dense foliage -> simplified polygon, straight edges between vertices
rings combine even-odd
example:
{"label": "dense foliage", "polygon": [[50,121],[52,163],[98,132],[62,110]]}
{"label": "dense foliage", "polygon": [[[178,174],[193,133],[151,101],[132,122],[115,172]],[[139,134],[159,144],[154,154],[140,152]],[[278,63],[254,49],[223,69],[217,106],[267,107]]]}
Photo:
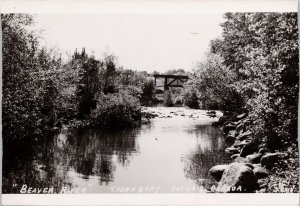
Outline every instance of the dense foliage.
{"label": "dense foliage", "polygon": [[199,101],[198,93],[196,89],[192,87],[187,87],[184,91],[184,95],[183,100],[185,105],[189,107],[189,108],[198,109],[200,108]]}
{"label": "dense foliage", "polygon": [[138,72],[126,69],[117,65],[117,60],[115,56],[106,54],[103,59],[97,59],[93,56],[89,56],[84,49],[80,52],[76,51],[67,59],[62,60],[61,55],[54,50],[43,48],[39,45],[39,38],[36,31],[32,31],[33,17],[29,15],[17,14],[0,15],[2,20],[3,42],[3,132],[4,141],[29,139],[33,140],[41,137],[43,133],[58,128],[63,124],[73,122],[103,126],[117,126],[122,127],[132,126],[138,123],[141,117],[140,101],[147,104],[152,100],[154,93],[153,82],[146,81],[149,75],[145,72]]}
{"label": "dense foliage", "polygon": [[37,37],[30,31],[25,28],[32,24],[33,20],[31,16],[18,14],[9,14],[7,15],[2,15],[3,49],[2,48],[3,58],[3,97],[2,108],[3,112],[2,116],[3,120],[3,138],[4,142],[9,138],[15,140],[30,136],[34,138],[42,132],[46,128],[54,126],[57,116],[57,110],[59,103],[57,100],[58,92],[58,88],[61,78],[57,78],[60,74],[61,60],[50,51],[43,49],[39,49]]}
{"label": "dense foliage", "polygon": [[201,108],[206,109],[211,109],[234,110],[239,109],[243,103],[241,97],[237,92],[233,84],[236,76],[230,69],[222,64],[222,57],[217,54],[208,54],[204,62],[199,63],[198,67],[192,72],[191,77],[191,81],[198,91],[198,95],[201,102]]}
{"label": "dense foliage", "polygon": [[221,24],[223,29],[222,38],[211,41],[211,50],[206,61],[200,64],[194,73],[194,79],[202,96],[203,104],[207,106],[206,99],[216,99],[219,103],[220,109],[236,112],[243,110],[249,112],[249,116],[253,124],[253,130],[259,139],[266,142],[270,148],[278,148],[289,145],[297,140],[297,115],[299,80],[299,66],[297,13],[226,13],[224,16],[225,22]]}

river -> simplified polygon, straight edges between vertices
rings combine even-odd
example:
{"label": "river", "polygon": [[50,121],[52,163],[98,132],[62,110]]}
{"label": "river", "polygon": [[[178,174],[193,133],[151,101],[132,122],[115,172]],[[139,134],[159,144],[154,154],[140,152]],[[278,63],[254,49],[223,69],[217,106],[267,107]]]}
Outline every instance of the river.
{"label": "river", "polygon": [[224,150],[226,146],[221,130],[210,125],[223,114],[217,112],[215,117],[208,117],[206,111],[189,109],[181,107],[166,108],[162,107],[148,108],[143,109],[159,116],[146,121],[139,127],[133,129],[113,130],[93,129],[89,128],[68,130],[64,129],[50,141],[36,147],[34,157],[25,158],[17,163],[6,167],[5,175],[9,177],[4,180],[3,193],[20,193],[21,189],[27,187],[38,188],[53,187],[55,193],[63,192],[72,193],[105,193],[156,192],[161,193],[184,192],[208,192],[211,187],[216,184],[208,175],[208,170],[213,166],[230,162],[229,156]]}

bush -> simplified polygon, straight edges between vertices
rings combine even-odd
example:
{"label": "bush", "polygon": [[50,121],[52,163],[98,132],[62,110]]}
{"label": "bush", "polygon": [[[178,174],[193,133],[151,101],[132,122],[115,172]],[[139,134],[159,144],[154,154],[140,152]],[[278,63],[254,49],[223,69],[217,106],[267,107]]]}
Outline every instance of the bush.
{"label": "bush", "polygon": [[194,89],[186,91],[185,90],[184,99],[184,104],[190,108],[197,109],[199,109],[199,104],[198,99],[199,99],[197,95],[197,91]]}
{"label": "bush", "polygon": [[206,105],[205,109],[212,110],[216,110],[220,109],[220,106],[218,100],[211,99],[207,101],[206,100]]}
{"label": "bush", "polygon": [[155,89],[153,80],[145,79],[145,81],[143,85],[142,86],[141,103],[143,105],[148,106],[152,105],[155,101]]}
{"label": "bush", "polygon": [[175,98],[175,105],[178,106],[182,106],[182,98],[178,96]]}
{"label": "bush", "polygon": [[92,120],[93,118],[94,125],[106,127],[128,127],[135,126],[141,119],[141,110],[138,99],[130,95],[125,91],[119,91],[121,92],[104,95],[103,93],[98,96],[96,100],[97,102],[96,109],[93,110],[91,114]]}

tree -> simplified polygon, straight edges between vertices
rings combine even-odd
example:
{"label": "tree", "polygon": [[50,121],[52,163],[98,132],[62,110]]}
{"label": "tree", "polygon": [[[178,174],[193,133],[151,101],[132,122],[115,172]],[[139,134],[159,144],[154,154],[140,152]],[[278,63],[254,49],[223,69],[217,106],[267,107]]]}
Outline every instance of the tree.
{"label": "tree", "polygon": [[76,53],[74,54],[75,60],[79,63],[81,70],[80,69],[79,80],[79,84],[77,90],[77,95],[79,103],[79,116],[84,117],[82,116],[89,115],[92,109],[95,109],[96,105],[96,103],[95,96],[98,91],[99,87],[99,79],[98,75],[101,62],[97,60],[92,56],[90,57],[86,54],[84,48],[81,55],[79,57]]}
{"label": "tree", "polygon": [[230,70],[223,64],[224,62],[223,58],[217,54],[208,53],[205,60],[199,63],[194,71],[190,74],[192,85],[195,85],[195,88],[198,92],[201,103],[201,107],[204,109],[219,109],[233,111],[239,111],[244,104],[239,94],[235,88],[233,84],[236,78],[236,74]]}
{"label": "tree", "polygon": [[234,71],[237,76],[233,85],[237,92],[241,94],[246,103],[245,107],[249,112],[254,124],[253,130],[257,136],[267,143],[270,148],[277,148],[295,141],[297,136],[297,107],[299,83],[298,36],[297,17],[297,13],[226,13],[224,17],[226,21],[222,24],[223,30],[222,38],[211,42],[211,51],[220,55],[224,60],[224,64],[230,71]]}
{"label": "tree", "polygon": [[102,82],[101,86],[101,90],[102,90],[104,94],[112,93],[116,93],[117,91],[117,87],[116,82],[118,81],[118,77],[119,73],[117,70],[116,62],[117,58],[115,56],[111,55],[106,55],[103,62],[100,72],[101,79],[100,81]]}
{"label": "tree", "polygon": [[190,89],[186,89],[184,95],[184,104],[189,107],[195,109],[199,109],[199,103],[198,99],[199,100],[196,89],[194,88],[188,88]]}
{"label": "tree", "polygon": [[[3,103],[2,107],[3,127],[3,132],[4,154],[15,156],[24,153],[15,151],[23,151],[30,152],[34,142],[39,142],[52,137],[54,129],[60,125],[60,119],[63,117],[68,118],[67,113],[72,113],[75,103],[71,97],[75,90],[69,89],[75,87],[77,76],[76,70],[72,70],[67,64],[63,63],[59,53],[53,49],[42,48],[39,44],[39,38],[35,31],[30,29],[33,23],[33,16],[21,14],[8,14],[2,15],[3,43]],[[71,111],[67,110],[72,107]]]}
{"label": "tree", "polygon": [[[55,121],[55,104],[56,86],[51,80],[53,72],[59,63],[59,59],[51,59],[50,54],[44,50],[39,50],[38,37],[34,32],[26,28],[34,23],[32,15],[16,14],[6,14],[1,16],[2,20],[3,44],[3,103],[2,107],[3,111],[3,131],[4,141],[19,140],[26,138],[34,139],[41,133],[43,128],[51,127]],[[43,115],[49,113],[48,121]]]}
{"label": "tree", "polygon": [[142,88],[141,101],[141,103],[148,106],[152,104],[155,100],[155,88],[153,80],[151,78],[150,80],[146,78],[144,81],[145,81]]}

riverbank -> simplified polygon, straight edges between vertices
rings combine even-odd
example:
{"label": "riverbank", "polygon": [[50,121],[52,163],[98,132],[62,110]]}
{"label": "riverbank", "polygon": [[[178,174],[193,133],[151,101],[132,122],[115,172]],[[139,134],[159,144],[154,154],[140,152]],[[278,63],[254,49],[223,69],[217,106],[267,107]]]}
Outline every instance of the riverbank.
{"label": "riverbank", "polygon": [[251,122],[246,113],[242,114],[228,115],[220,117],[220,119],[212,125],[220,127],[223,131],[225,140],[231,146],[225,149],[225,151],[231,154],[232,163],[228,165],[218,165],[211,168],[209,174],[218,182],[218,186],[215,192],[269,192],[273,193],[278,192],[299,192],[299,187],[298,183],[299,177],[299,164],[298,149],[296,144],[280,150],[270,150],[265,143],[259,140],[251,129]]}

